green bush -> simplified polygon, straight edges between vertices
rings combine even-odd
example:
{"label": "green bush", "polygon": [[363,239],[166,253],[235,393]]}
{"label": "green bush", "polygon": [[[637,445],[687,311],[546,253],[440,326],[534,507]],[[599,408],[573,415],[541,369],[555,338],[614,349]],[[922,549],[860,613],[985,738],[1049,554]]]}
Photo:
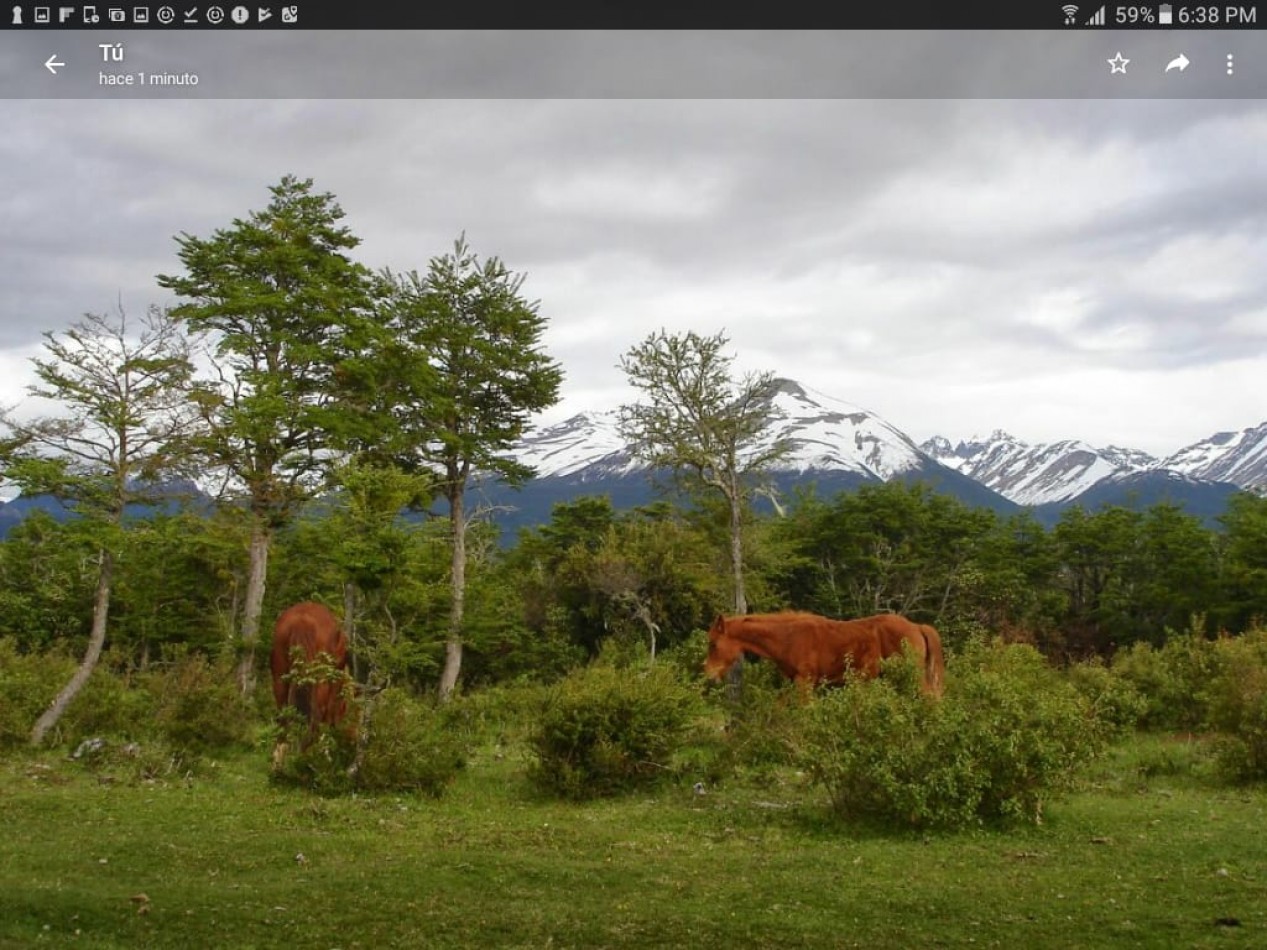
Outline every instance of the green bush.
{"label": "green bush", "polygon": [[133,687],[112,668],[111,658],[105,657],[68,707],[57,727],[58,735],[66,745],[75,745],[86,738],[97,737],[138,740],[153,733],[154,699],[147,691]]}
{"label": "green bush", "polygon": [[1221,733],[1216,742],[1216,764],[1225,776],[1236,781],[1254,781],[1267,778],[1267,631],[1257,630],[1239,637],[1219,640],[1216,647],[1221,659],[1221,671],[1208,688],[1209,725]]}
{"label": "green bush", "polygon": [[421,702],[411,699],[402,689],[387,689],[375,699],[364,720],[364,746],[355,779],[357,788],[368,791],[419,791],[438,798],[466,764],[466,746],[455,722],[464,700],[459,699],[445,707],[439,707],[433,702]]}
{"label": "green bush", "polygon": [[959,827],[991,820],[1040,820],[1043,799],[1071,784],[1076,769],[1103,747],[1109,729],[1096,719],[1090,702],[1050,668],[1036,651],[1026,645],[990,646],[972,641],[948,663],[946,693],[940,700],[923,695],[918,689],[918,672],[908,657],[896,658],[885,665],[887,675],[871,681],[853,680],[843,688],[822,693],[804,708],[801,730],[797,738],[796,760],[813,781],[828,791],[834,810],[844,817],[915,826]]}
{"label": "green bush", "polygon": [[676,671],[680,679],[686,682],[702,678],[704,662],[707,656],[709,646],[708,635],[705,630],[696,629],[678,643],[659,652],[656,662],[666,664]]}
{"label": "green bush", "polygon": [[215,750],[247,744],[253,725],[251,708],[241,699],[234,670],[228,661],[212,662],[200,654],[189,654],[179,658],[164,672],[146,677],[146,688],[154,697],[154,728],[157,735],[185,753],[196,755]]}
{"label": "green bush", "polygon": [[1140,641],[1116,656],[1112,665],[1113,672],[1133,686],[1146,702],[1138,724],[1145,728],[1190,730],[1203,728],[1208,718],[1208,689],[1220,672],[1222,659],[1216,643],[1195,633],[1171,636],[1160,650]]}
{"label": "green bush", "polygon": [[600,664],[575,672],[550,689],[528,739],[535,760],[529,776],[541,789],[564,798],[579,799],[616,794],[656,782],[670,772],[672,759],[701,703],[697,692],[680,681],[670,667],[660,664],[643,669],[619,669]]}
{"label": "green bush", "polygon": [[347,729],[321,726],[315,738],[305,749],[298,740],[307,729],[307,723],[295,723],[287,728],[288,735],[295,737],[288,741],[288,752],[282,761],[273,768],[270,779],[277,784],[304,788],[325,796],[348,794],[357,788],[354,767],[357,754],[356,740]]}
{"label": "green bush", "polygon": [[748,664],[744,670],[744,681],[738,702],[730,702],[721,688],[714,692],[727,716],[723,744],[718,757],[714,779],[741,772],[760,777],[790,763],[794,735],[798,725],[803,698],[798,687],[785,679],[772,664]]}
{"label": "green bush", "polygon": [[541,704],[548,688],[533,680],[523,679],[517,682],[490,686],[463,693],[446,708],[446,721],[468,749],[483,746],[505,747],[523,741],[528,727],[527,723]]}
{"label": "green bush", "polygon": [[35,654],[18,652],[15,640],[9,638],[0,638],[0,747],[11,747],[28,743],[34,723],[55,697],[58,691],[69,679],[76,667],[72,659],[56,654]]}
{"label": "green bush", "polygon": [[1139,690],[1135,683],[1125,677],[1117,675],[1098,658],[1074,664],[1067,671],[1068,680],[1080,694],[1087,700],[1098,719],[1118,737],[1127,735],[1137,727],[1148,709],[1148,700]]}

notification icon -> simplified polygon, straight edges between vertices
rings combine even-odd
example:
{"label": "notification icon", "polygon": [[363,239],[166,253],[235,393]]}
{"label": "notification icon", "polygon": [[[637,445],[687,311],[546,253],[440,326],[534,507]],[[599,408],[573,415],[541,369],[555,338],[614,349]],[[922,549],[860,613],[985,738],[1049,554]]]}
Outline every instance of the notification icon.
{"label": "notification icon", "polygon": [[250,11],[245,6],[237,6],[232,9],[230,16],[233,22],[238,25],[246,24],[250,17]]}

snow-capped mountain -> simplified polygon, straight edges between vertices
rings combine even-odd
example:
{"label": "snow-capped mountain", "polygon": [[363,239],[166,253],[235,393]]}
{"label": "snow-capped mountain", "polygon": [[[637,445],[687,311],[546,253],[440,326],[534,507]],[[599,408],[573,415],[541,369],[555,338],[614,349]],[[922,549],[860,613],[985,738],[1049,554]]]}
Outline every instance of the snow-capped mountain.
{"label": "snow-capped mountain", "polygon": [[[893,480],[922,481],[971,505],[1007,512],[1028,505],[1043,522],[1055,523],[1064,507],[1074,502],[1093,509],[1102,504],[1127,504],[1143,507],[1158,501],[1174,501],[1211,522],[1220,514],[1236,487],[1267,493],[1267,423],[1237,432],[1221,432],[1161,460],[1136,450],[1113,446],[1097,448],[1077,440],[1032,445],[1003,431],[954,443],[940,435],[918,445],[898,428],[868,410],[780,378],[769,395],[775,417],[757,450],[767,449],[776,439],[786,440],[791,452],[771,468],[776,491],[783,495],[812,482],[822,498],[866,484]],[[503,520],[503,529],[548,521],[552,505],[586,494],[606,494],[618,509],[646,504],[655,498],[646,464],[632,456],[620,434],[617,412],[587,411],[532,433],[510,454],[536,471],[536,477],[512,495],[494,479],[481,487],[510,514]],[[49,498],[0,499],[0,537],[34,508],[56,504]]]}
{"label": "snow-capped mountain", "polygon": [[[867,410],[804,388],[792,380],[777,379],[769,398],[776,420],[752,451],[762,453],[780,439],[790,444],[791,452],[773,468],[780,472],[850,472],[881,481],[921,468],[928,459],[907,435]],[[618,429],[616,412],[583,412],[555,425],[540,430],[526,438],[514,453],[516,460],[535,469],[538,477],[572,476],[583,480],[608,475],[624,475],[646,466],[631,457]]]}
{"label": "snow-capped mountain", "polygon": [[[751,451],[761,454],[779,440],[787,442],[790,451],[769,469],[776,497],[789,495],[795,488],[813,483],[822,497],[893,479],[925,482],[972,505],[1010,511],[1016,508],[1008,499],[929,457],[906,434],[871,411],[806,388],[792,380],[778,379],[768,397],[774,421]],[[525,438],[511,455],[518,461],[534,468],[537,476],[512,495],[501,499],[494,483],[483,489],[513,514],[503,520],[506,527],[517,527],[545,522],[551,506],[583,494],[606,494],[619,509],[651,503],[655,495],[646,463],[632,457],[619,433],[617,412],[588,411],[536,431]]]}
{"label": "snow-capped mountain", "polygon": [[539,430],[525,438],[512,454],[516,460],[533,468],[539,477],[566,476],[598,477],[604,475],[622,475],[641,467],[641,463],[632,459],[618,430],[617,412],[582,412],[562,422]]}
{"label": "snow-capped mountain", "polygon": [[792,450],[773,469],[803,473],[822,471],[849,471],[884,481],[922,468],[928,460],[911,439],[895,427],[867,410],[803,387],[792,380],[777,379],[770,400],[777,419],[760,447],[764,450],[780,438],[788,442]]}
{"label": "snow-capped mountain", "polygon": [[1162,466],[1191,476],[1232,483],[1240,487],[1261,492],[1267,491],[1267,421],[1256,427],[1244,429],[1239,432],[1221,432],[1180,450],[1163,461]]}
{"label": "snow-capped mountain", "polygon": [[[938,436],[918,445],[900,429],[866,409],[810,389],[790,379],[776,379],[770,399],[775,419],[756,451],[767,449],[777,439],[787,440],[792,451],[771,469],[781,489],[810,479],[829,492],[868,482],[924,479],[970,502],[1002,509],[1009,503],[1052,513],[1072,502],[1121,503],[1127,499],[1185,498],[1184,504],[1212,513],[1232,489],[1228,485],[1267,491],[1267,424],[1237,433],[1221,433],[1162,460],[1139,450],[1117,446],[1097,447],[1076,439],[1032,444],[1001,430],[955,443]],[[615,412],[587,412],[540,431],[524,441],[515,457],[538,470],[538,480],[561,498],[570,485],[606,488],[633,498],[645,476],[645,465],[630,455],[620,435]]]}
{"label": "snow-capped mountain", "polygon": [[924,442],[919,448],[946,466],[956,469],[1021,505],[1043,505],[1083,499],[1094,486],[1097,498],[1115,485],[1125,490],[1139,485],[1141,476],[1154,475],[1149,484],[1196,488],[1213,483],[1223,483],[1258,492],[1267,491],[1267,422],[1255,428],[1217,434],[1161,460],[1140,450],[1111,446],[1099,449],[1076,439],[1031,445],[999,429],[986,438],[976,437],[954,444],[940,435]]}
{"label": "snow-capped mountain", "polygon": [[951,467],[1019,504],[1033,506],[1070,501],[1107,478],[1155,467],[1156,461],[1145,453],[1116,447],[1097,449],[1077,439],[1033,445],[997,429],[988,438],[975,437],[952,446],[945,437],[933,437],[919,448],[946,466]]}

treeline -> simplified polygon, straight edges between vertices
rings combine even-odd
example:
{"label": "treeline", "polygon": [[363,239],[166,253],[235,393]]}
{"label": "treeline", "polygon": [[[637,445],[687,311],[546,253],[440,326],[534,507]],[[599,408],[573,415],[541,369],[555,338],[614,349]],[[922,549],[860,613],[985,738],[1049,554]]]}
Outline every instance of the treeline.
{"label": "treeline", "polygon": [[[808,495],[779,501],[776,517],[753,516],[770,469],[792,446],[766,437],[775,418],[769,373],[735,378],[724,334],[654,332],[618,361],[641,401],[621,407],[621,432],[632,455],[673,478],[684,499],[619,513],[603,498],[581,498],[556,507],[551,520],[503,548],[471,488],[483,476],[515,486],[533,474],[512,455],[535,414],[557,401],[564,370],[542,349],[546,319],[522,292],[524,279],[495,257],[479,258],[462,237],[421,272],[372,271],[349,256],[359,244],[334,196],[289,175],[272,188],[269,206],[206,236],[178,235],[176,273],[155,277],[180,302],[135,319],[90,314],[63,333],[47,333],[30,392],[56,411],[39,419],[0,409],[0,476],[29,495],[50,495],[69,505],[78,517],[65,523],[33,514],[0,544],[0,636],[24,653],[61,650],[82,660],[30,732],[37,745],[88,681],[102,654],[123,671],[188,652],[235,662],[239,696],[253,696],[272,617],[292,602],[316,598],[334,607],[350,630],[357,678],[377,689],[403,684],[447,698],[458,685],[558,676],[604,650],[657,651],[685,644],[717,614],[797,607],[839,617],[893,610],[940,627],[951,647],[983,632],[1034,645],[1055,658],[1106,655],[1134,642],[1161,643],[1171,631],[1244,631],[1267,601],[1267,501],[1240,495],[1215,532],[1173,507],[1070,512],[1049,532],[1027,517],[1004,520],[920,488],[886,485],[828,499]],[[171,513],[171,486],[192,479],[222,487],[209,511]]]}
{"label": "treeline", "polygon": [[[808,493],[787,505],[785,515],[751,518],[744,526],[749,592],[753,610],[804,609],[845,617],[892,610],[939,626],[952,648],[982,634],[1031,643],[1056,660],[1110,655],[1137,642],[1159,646],[1175,633],[1241,632],[1267,614],[1267,498],[1239,494],[1215,531],[1173,506],[1071,510],[1050,530],[1025,515],[1004,518],[917,486],[889,483],[822,500]],[[600,496],[556,505],[551,522],[525,532],[509,547],[499,546],[492,525],[476,523],[468,537],[464,635],[467,684],[554,679],[603,651],[650,654],[689,643],[728,602],[724,511],[665,502],[621,513]],[[358,676],[431,691],[443,669],[451,593],[448,525],[443,520],[391,519],[369,531],[346,494],[277,532],[270,568],[265,618],[298,600],[317,598],[341,611],[347,585],[355,578],[362,601],[353,632]],[[137,669],[188,651],[221,658],[240,649],[234,623],[249,580],[249,522],[227,510],[212,515],[168,514],[129,521],[120,538],[107,654],[116,667]],[[0,543],[0,634],[24,652],[82,651],[89,634],[97,567],[92,526],[35,513]]]}

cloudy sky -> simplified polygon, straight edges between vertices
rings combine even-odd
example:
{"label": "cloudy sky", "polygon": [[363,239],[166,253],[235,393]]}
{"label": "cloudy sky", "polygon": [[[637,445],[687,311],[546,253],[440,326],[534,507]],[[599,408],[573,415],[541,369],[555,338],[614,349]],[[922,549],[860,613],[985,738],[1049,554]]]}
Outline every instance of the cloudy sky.
{"label": "cloudy sky", "polygon": [[475,250],[528,275],[524,288],[550,322],[545,344],[566,370],[562,401],[543,422],[632,398],[617,365],[620,354],[657,328],[729,333],[739,370],[770,370],[877,413],[919,441],[938,433],[955,440],[1001,427],[1030,442],[1073,437],[1165,454],[1218,431],[1256,425],[1267,418],[1267,108],[1262,101],[660,100],[1,101],[0,128],[0,403],[19,403],[44,330],[62,330],[84,312],[173,303],[153,277],[179,271],[174,236],[183,231],[202,236],[269,202],[267,187],[291,172],[338,196],[367,266],[420,270],[464,231]]}

